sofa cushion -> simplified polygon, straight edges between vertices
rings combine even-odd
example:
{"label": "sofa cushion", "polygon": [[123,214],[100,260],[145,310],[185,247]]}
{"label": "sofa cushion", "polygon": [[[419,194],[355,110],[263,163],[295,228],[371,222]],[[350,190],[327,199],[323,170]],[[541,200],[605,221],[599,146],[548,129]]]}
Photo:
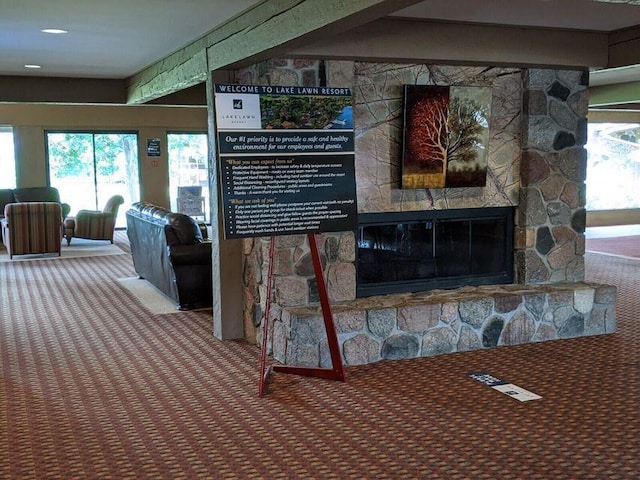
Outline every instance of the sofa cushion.
{"label": "sofa cushion", "polygon": [[177,239],[179,244],[184,245],[191,245],[199,243],[202,243],[203,239],[202,233],[199,225],[196,220],[184,214],[176,213],[170,213],[166,215],[167,222],[170,226]]}
{"label": "sofa cushion", "polygon": [[4,206],[10,203],[15,203],[14,194],[13,195],[13,190],[9,189],[0,189],[0,215],[1,217],[4,213]]}
{"label": "sofa cushion", "polygon": [[28,187],[26,188],[20,188],[12,190],[17,203],[25,202],[55,202],[60,203],[60,198],[58,190],[53,187]]}

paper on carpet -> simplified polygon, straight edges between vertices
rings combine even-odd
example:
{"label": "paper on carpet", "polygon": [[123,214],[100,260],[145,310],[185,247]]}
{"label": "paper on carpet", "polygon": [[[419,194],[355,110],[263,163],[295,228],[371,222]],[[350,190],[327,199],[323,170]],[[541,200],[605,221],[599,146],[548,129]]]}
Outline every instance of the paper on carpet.
{"label": "paper on carpet", "polygon": [[151,313],[155,315],[173,313],[179,312],[176,303],[168,297],[146,280],[138,277],[117,278],[117,281],[125,288]]}

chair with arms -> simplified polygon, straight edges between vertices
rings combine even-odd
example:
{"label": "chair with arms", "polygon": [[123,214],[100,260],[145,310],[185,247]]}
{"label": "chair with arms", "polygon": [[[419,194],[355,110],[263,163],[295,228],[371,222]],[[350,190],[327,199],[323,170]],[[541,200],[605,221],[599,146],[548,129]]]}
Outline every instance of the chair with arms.
{"label": "chair with arms", "polygon": [[103,211],[81,210],[73,217],[68,217],[65,221],[64,225],[65,237],[69,246],[73,237],[94,240],[108,240],[113,244],[113,239],[117,214],[120,205],[124,203],[123,197],[119,195],[113,195],[107,202]]}
{"label": "chair with arms", "polygon": [[6,205],[4,209],[4,217],[2,221],[2,237],[11,259],[15,255],[53,253],[61,254],[62,228],[62,209],[60,204],[56,202],[26,202],[24,203],[11,203]]}

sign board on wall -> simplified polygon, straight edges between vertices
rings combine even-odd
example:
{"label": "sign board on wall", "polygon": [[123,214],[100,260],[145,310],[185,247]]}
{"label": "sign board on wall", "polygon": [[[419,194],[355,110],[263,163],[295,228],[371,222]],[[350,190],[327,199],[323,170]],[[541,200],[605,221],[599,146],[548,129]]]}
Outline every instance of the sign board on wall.
{"label": "sign board on wall", "polygon": [[354,137],[351,92],[348,88],[259,86],[216,84],[215,89],[215,105],[221,193],[224,210],[225,238],[236,238],[354,230],[357,223],[354,159]]}
{"label": "sign board on wall", "polygon": [[150,157],[159,157],[161,154],[161,139],[157,138],[153,138],[151,139],[147,139],[147,156]]}

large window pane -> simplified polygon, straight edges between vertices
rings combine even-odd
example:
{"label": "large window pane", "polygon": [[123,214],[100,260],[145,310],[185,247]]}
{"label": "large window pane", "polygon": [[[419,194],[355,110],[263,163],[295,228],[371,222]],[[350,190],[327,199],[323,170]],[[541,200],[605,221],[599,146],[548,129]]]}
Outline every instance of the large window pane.
{"label": "large window pane", "polygon": [[11,127],[4,127],[0,126],[0,188],[5,189],[12,189],[16,187],[15,150],[14,152],[13,133]]}
{"label": "large window pane", "polygon": [[48,132],[47,139],[50,185],[58,189],[63,200],[71,205],[71,215],[76,214],[80,209],[101,210],[112,195],[121,194],[125,201],[124,208],[120,208],[116,227],[126,227],[126,206],[139,200],[139,185],[137,143],[137,135],[132,133],[102,133]]}
{"label": "large window pane", "polygon": [[588,142],[586,146],[588,153],[586,204],[587,210],[602,210],[640,208],[640,142],[640,123],[589,123],[588,128]]}
{"label": "large window pane", "polygon": [[93,152],[93,135],[89,133],[82,134],[78,133],[51,133],[47,134],[48,144],[49,184],[58,189],[62,200],[71,206],[71,215],[75,215],[81,209],[97,210],[97,206],[95,194],[95,174]]}
{"label": "large window pane", "polygon": [[126,212],[128,205],[139,200],[140,196],[137,138],[137,134],[107,133],[94,135],[96,175],[96,194],[98,209],[102,209],[110,197],[114,195],[122,195],[125,201],[124,206],[119,210],[117,226],[126,227]]}

